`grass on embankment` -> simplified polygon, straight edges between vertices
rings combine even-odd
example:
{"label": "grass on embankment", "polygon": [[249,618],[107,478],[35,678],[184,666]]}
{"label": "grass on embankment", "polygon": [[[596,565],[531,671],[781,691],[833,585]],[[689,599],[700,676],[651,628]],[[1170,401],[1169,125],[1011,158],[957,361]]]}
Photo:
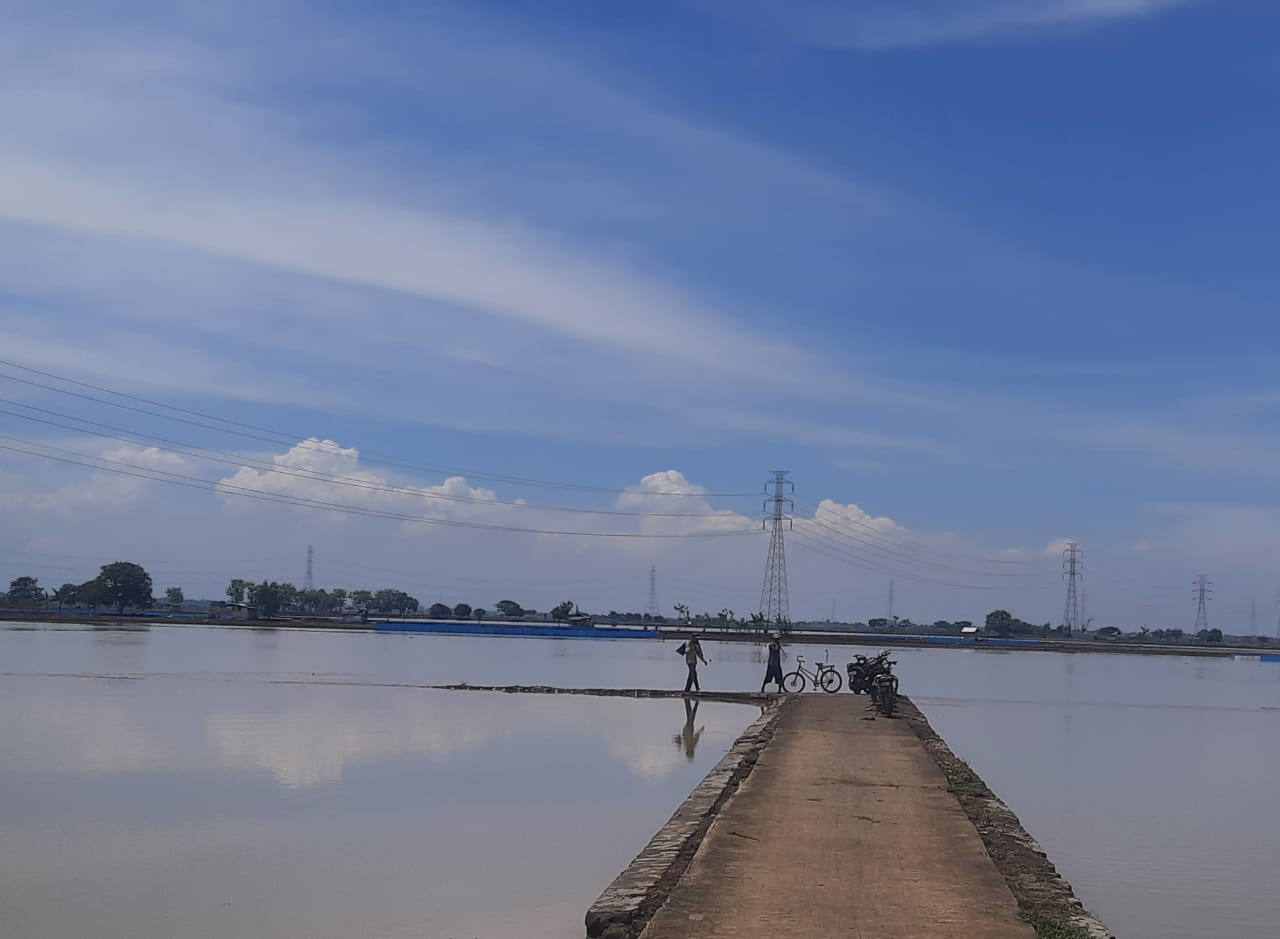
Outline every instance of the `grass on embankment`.
{"label": "grass on embankment", "polygon": [[1092,939],[1089,933],[1083,929],[1062,923],[1055,919],[1040,914],[1023,912],[1023,917],[1035,930],[1037,939]]}

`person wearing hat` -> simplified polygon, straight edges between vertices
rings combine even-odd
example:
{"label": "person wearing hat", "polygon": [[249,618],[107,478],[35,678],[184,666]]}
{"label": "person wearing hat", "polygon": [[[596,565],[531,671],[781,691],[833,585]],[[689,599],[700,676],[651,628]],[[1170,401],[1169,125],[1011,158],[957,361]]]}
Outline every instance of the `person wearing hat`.
{"label": "person wearing hat", "polygon": [[704,665],[708,664],[703,654],[698,636],[694,634],[686,641],[684,654],[688,668],[688,676],[684,690],[686,694],[691,690],[700,691],[697,672],[697,663],[700,659]]}
{"label": "person wearing hat", "polygon": [[782,649],[779,635],[775,633],[771,636],[771,640],[767,647],[768,651],[767,668],[761,688],[761,694],[765,691],[766,686],[771,682],[776,682],[779,692],[783,692],[783,674],[781,666]]}

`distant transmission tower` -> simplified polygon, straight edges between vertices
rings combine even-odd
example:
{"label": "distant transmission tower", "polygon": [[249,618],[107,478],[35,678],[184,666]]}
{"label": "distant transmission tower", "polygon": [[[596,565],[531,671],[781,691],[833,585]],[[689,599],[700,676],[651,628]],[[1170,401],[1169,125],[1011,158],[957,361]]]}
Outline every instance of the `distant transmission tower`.
{"label": "distant transmission tower", "polygon": [[1206,575],[1200,574],[1193,585],[1194,589],[1193,595],[1198,599],[1198,606],[1195,624],[1193,631],[1197,632],[1208,629],[1207,608],[1207,601],[1212,595],[1211,582]]}
{"label": "distant transmission tower", "polygon": [[1068,636],[1081,630],[1081,621],[1078,594],[1078,582],[1083,576],[1083,553],[1077,542],[1069,542],[1063,553],[1063,577],[1068,582],[1062,624],[1063,631]]}
{"label": "distant transmission tower", "polygon": [[766,623],[782,624],[789,623],[789,602],[784,541],[784,530],[791,528],[792,521],[786,512],[794,510],[794,501],[786,496],[788,485],[794,493],[794,485],[785,478],[788,471],[774,471],[772,480],[765,485],[765,493],[769,494],[769,485],[773,486],[773,493],[765,502],[765,511],[769,513],[765,520],[765,527],[771,526],[771,537],[760,598],[760,612]]}
{"label": "distant transmission tower", "polygon": [[659,616],[659,609],[656,586],[656,566],[651,566],[650,570],[648,599],[646,609],[646,613],[650,618]]}
{"label": "distant transmission tower", "polygon": [[1257,635],[1257,601],[1256,596],[1251,598],[1250,611],[1250,635]]}
{"label": "distant transmission tower", "polygon": [[895,583],[892,578],[889,582],[888,597],[888,620],[892,623],[894,619],[895,599]]}
{"label": "distant transmission tower", "polygon": [[304,589],[310,590],[314,588],[313,566],[314,556],[314,551],[313,546],[309,545],[307,549],[306,564],[304,582]]}

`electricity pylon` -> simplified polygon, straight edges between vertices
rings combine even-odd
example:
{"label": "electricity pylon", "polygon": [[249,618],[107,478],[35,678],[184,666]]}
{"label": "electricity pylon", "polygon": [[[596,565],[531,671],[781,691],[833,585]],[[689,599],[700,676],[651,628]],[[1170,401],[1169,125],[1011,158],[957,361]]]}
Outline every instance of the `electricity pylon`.
{"label": "electricity pylon", "polygon": [[765,493],[769,494],[769,485],[773,486],[773,494],[763,503],[767,514],[764,524],[767,529],[771,526],[771,536],[760,598],[760,614],[766,623],[782,625],[789,624],[789,601],[784,540],[784,531],[792,527],[792,521],[787,513],[794,510],[794,501],[786,496],[788,485],[794,493],[794,485],[785,478],[788,471],[774,471],[772,480],[765,485]]}

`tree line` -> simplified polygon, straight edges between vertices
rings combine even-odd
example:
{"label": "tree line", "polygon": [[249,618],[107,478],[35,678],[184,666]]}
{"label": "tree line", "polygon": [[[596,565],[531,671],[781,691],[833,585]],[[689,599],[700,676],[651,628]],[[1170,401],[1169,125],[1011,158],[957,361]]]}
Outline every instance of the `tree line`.
{"label": "tree line", "polygon": [[123,613],[126,608],[149,609],[155,605],[152,578],[141,565],[124,560],[102,565],[96,577],[82,584],[66,583],[53,590],[42,588],[35,577],[21,576],[12,580],[5,598],[9,604],[20,606],[56,602],[59,607],[115,608],[118,613]]}

